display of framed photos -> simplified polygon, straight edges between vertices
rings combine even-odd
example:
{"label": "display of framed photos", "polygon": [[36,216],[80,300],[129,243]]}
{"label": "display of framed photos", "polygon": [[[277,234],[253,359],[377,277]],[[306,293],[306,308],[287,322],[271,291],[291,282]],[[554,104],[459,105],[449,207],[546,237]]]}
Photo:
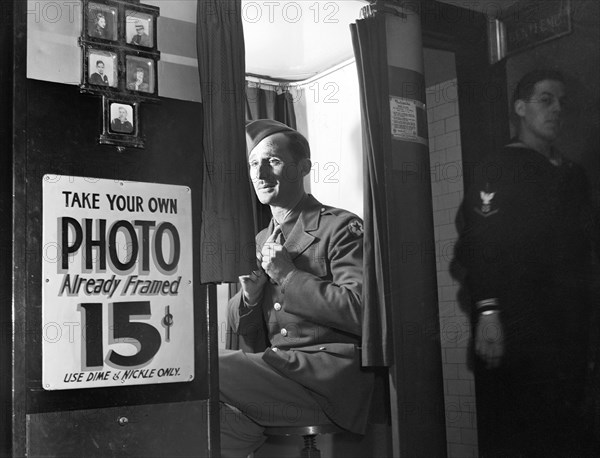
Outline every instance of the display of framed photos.
{"label": "display of framed photos", "polygon": [[81,35],[79,41],[82,51],[82,79],[80,88],[82,92],[120,98],[133,97],[137,100],[158,100],[158,64],[160,53],[157,48],[157,22],[160,8],[132,1],[118,0],[83,0],[83,18]]}
{"label": "display of framed photos", "polygon": [[99,141],[102,144],[114,145],[123,147],[127,146],[140,148],[144,147],[144,139],[141,134],[141,130],[139,112],[139,102],[118,99],[105,96],[103,98],[103,129]]}
{"label": "display of framed photos", "polygon": [[117,146],[121,151],[125,147],[144,148],[139,109],[142,101],[158,101],[158,63],[161,54],[157,48],[157,22],[160,11],[158,7],[142,4],[137,0],[83,0],[82,28],[79,43],[82,49],[82,59],[80,92],[89,94],[102,96],[102,130],[98,143]]}

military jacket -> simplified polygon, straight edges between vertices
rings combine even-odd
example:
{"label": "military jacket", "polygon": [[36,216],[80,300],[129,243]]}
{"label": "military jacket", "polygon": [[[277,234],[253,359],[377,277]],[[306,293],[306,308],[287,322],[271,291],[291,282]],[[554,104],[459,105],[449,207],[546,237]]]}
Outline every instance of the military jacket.
{"label": "military jacket", "polygon": [[[264,360],[283,375],[296,381],[306,388],[334,422],[349,430],[360,433],[364,432],[372,391],[372,374],[361,370],[359,352],[362,312],[362,221],[355,215],[347,211],[322,205],[309,194],[295,224],[285,236],[284,247],[288,250],[297,270],[287,279],[284,287],[267,281],[260,304],[251,308],[245,306],[239,292],[230,302],[229,321],[231,326],[255,352],[262,351]],[[273,222],[268,227],[256,236],[257,250],[261,248],[273,229]]]}

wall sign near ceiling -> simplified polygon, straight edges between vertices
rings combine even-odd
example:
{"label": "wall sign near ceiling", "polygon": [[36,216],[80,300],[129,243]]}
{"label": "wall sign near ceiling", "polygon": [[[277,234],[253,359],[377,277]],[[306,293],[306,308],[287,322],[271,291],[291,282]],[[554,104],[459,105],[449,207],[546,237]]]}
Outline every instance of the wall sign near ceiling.
{"label": "wall sign near ceiling", "polygon": [[83,93],[103,96],[102,113],[103,125],[99,143],[120,146],[144,147],[144,142],[140,121],[139,106],[142,101],[158,101],[158,64],[160,53],[157,48],[157,21],[159,14],[159,8],[141,4],[135,0],[83,0],[82,27],[79,43],[82,49],[82,78],[79,90]]}
{"label": "wall sign near ceiling", "polygon": [[571,33],[572,29],[571,20],[571,9],[570,0],[562,0],[560,1],[521,1],[509,9],[501,18],[507,55],[509,55]]}
{"label": "wall sign near ceiling", "polygon": [[191,381],[194,377],[193,262],[191,190],[183,186],[52,175],[44,175],[43,180],[43,239],[42,274],[44,279],[42,297],[42,380],[44,389],[53,390],[166,383]]}

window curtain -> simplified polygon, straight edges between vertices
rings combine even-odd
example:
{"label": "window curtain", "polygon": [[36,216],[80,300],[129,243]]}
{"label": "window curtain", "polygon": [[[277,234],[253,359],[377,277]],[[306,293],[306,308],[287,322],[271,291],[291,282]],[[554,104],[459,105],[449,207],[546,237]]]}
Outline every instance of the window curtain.
{"label": "window curtain", "polygon": [[251,194],[248,185],[244,123],[245,100],[244,96],[245,74],[245,55],[241,8],[241,0],[199,0],[197,11],[197,51],[203,107],[203,170],[201,238],[201,283],[237,282],[238,276],[255,269],[254,235]]}
{"label": "window curtain", "polygon": [[[274,119],[296,129],[296,118],[291,94],[276,87],[272,90],[264,89],[253,83],[246,83],[245,112],[246,122],[258,119]],[[264,205],[259,202],[249,181],[248,188],[252,198],[254,221],[254,228],[255,234],[269,225],[271,217],[271,212],[268,205]],[[243,336],[238,336],[228,327],[226,341],[226,349],[241,349],[247,351],[252,351],[252,347],[244,342]],[[229,284],[229,298],[233,297],[239,290],[239,285],[237,281]],[[260,329],[260,338],[266,341],[266,330]]]}
{"label": "window curtain", "polygon": [[360,86],[363,139],[364,191],[364,262],[363,297],[364,311],[363,315],[362,362],[363,366],[389,366],[392,361],[392,330],[390,322],[391,314],[389,301],[390,291],[388,242],[388,236],[386,222],[387,218],[386,173],[390,150],[388,93],[387,72],[380,70],[387,68],[386,27],[384,14],[360,20],[350,26]]}
{"label": "window curtain", "polygon": [[296,118],[294,109],[292,96],[288,91],[276,86],[271,89],[262,89],[259,85],[252,83],[247,83],[246,90],[246,121],[261,119],[271,119],[279,121],[295,129],[296,129]]}

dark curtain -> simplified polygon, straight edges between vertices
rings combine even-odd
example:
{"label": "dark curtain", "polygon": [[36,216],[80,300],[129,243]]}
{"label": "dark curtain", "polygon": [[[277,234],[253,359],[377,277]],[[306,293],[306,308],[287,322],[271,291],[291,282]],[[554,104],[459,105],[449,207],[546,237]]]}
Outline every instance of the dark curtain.
{"label": "dark curtain", "polygon": [[351,25],[352,38],[358,73],[360,90],[363,140],[364,190],[364,264],[363,297],[364,310],[363,321],[362,362],[364,366],[389,366],[392,361],[392,328],[390,323],[389,296],[390,289],[389,268],[389,254],[386,249],[388,237],[387,229],[386,162],[390,150],[389,117],[387,72],[381,70],[387,68],[386,27],[384,14],[360,20]]}
{"label": "dark curtain", "polygon": [[204,139],[201,239],[201,283],[235,282],[239,276],[252,270],[255,266],[254,234],[251,197],[248,187],[248,177],[245,152],[244,115],[245,56],[241,9],[241,0],[199,0],[197,11],[197,47],[201,92],[202,90]]}
{"label": "dark curtain", "polygon": [[[296,127],[296,118],[291,94],[287,91],[279,90],[266,90],[251,84],[246,83],[245,113],[246,121],[261,119],[273,119],[281,122],[295,129]],[[257,199],[251,184],[248,179],[248,189],[253,201],[254,231],[257,233],[264,228],[268,226],[271,218],[271,212],[269,206],[261,204]],[[246,347],[242,339],[228,328],[226,340],[226,348],[231,349],[240,349],[251,352],[251,348]],[[239,290],[239,283],[237,282],[229,284],[229,298],[233,297]]]}
{"label": "dark curtain", "polygon": [[267,119],[271,119],[279,121],[295,129],[296,127],[296,118],[293,105],[293,99],[290,93],[286,90],[275,88],[272,90],[268,90],[258,87],[252,83],[247,83],[246,90],[246,120]]}

